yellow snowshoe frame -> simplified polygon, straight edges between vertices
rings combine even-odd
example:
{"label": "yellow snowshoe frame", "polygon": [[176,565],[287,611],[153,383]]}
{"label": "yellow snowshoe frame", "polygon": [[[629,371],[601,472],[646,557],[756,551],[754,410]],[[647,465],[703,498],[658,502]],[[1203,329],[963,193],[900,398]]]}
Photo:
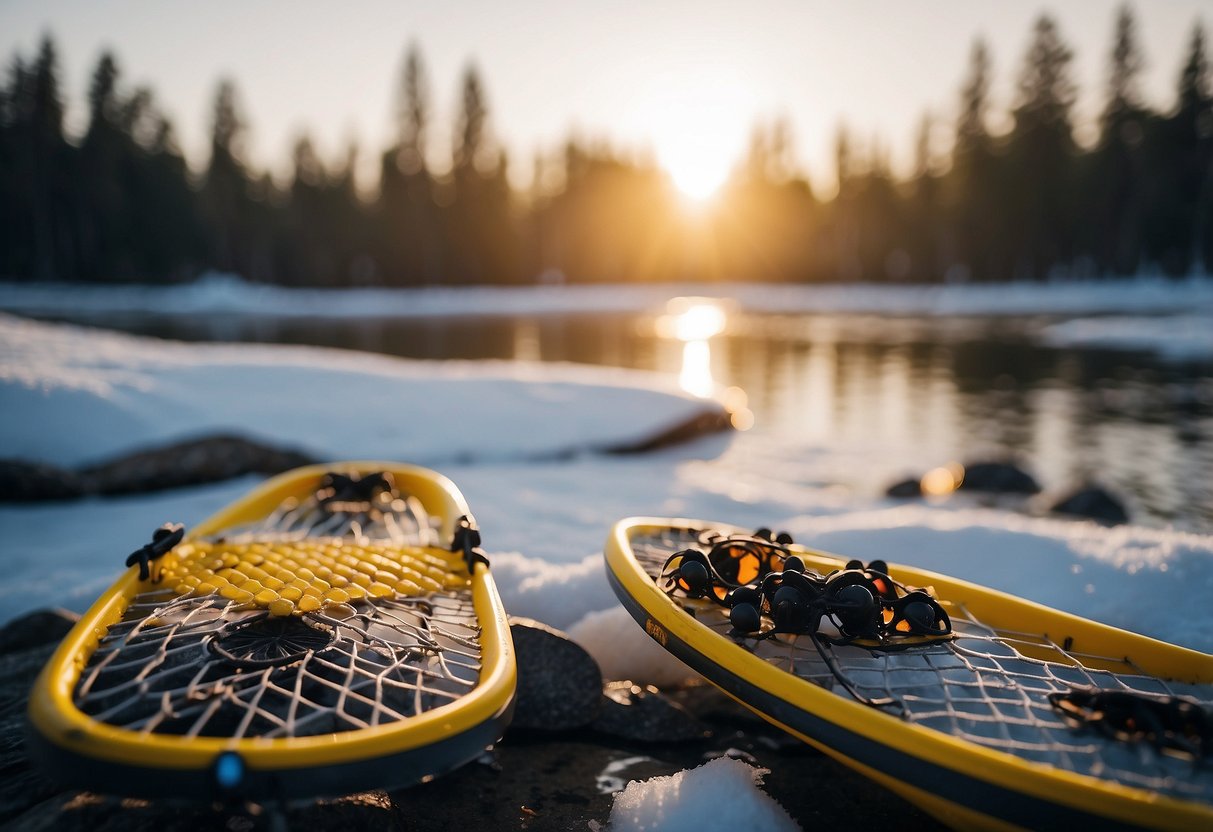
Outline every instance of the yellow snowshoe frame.
{"label": "yellow snowshoe frame", "polygon": [[[127,796],[239,800],[292,800],[404,785],[442,773],[475,758],[503,734],[512,712],[516,682],[513,647],[505,612],[486,563],[475,562],[467,576],[480,637],[480,674],[474,688],[454,700],[393,723],[312,736],[231,738],[148,733],[125,729],[90,717],[77,707],[72,694],[90,657],[111,625],[120,621],[132,598],[148,587],[133,565],[84,615],[53,655],[36,682],[28,705],[30,754],[63,783]],[[288,500],[314,495],[326,473],[359,474],[390,472],[401,492],[418,499],[430,516],[440,519],[439,540],[452,541],[459,518],[471,516],[463,496],[449,479],[425,468],[382,462],[343,462],[297,469],[270,479],[247,496],[190,530],[182,546],[261,520]],[[433,555],[452,555],[435,549]]]}
{"label": "yellow snowshoe frame", "polygon": [[[1206,804],[1174,798],[1030,761],[906,721],[785,671],[708,627],[668,596],[635,558],[632,541],[681,529],[714,529],[746,535],[747,531],[725,524],[695,520],[642,517],[622,520],[613,527],[604,550],[609,581],[622,603],[650,637],[748,709],[846,765],[879,782],[952,827],[960,829],[1155,829],[1178,830],[1213,829],[1213,810]],[[1191,684],[1213,684],[1213,657],[1056,610],[991,589],[924,570],[891,564],[890,576],[907,585],[931,587],[939,599],[962,604],[986,625],[1023,633],[1044,633],[1076,655],[1128,657],[1145,674]],[[848,559],[795,545],[806,566],[823,574],[843,567]]]}

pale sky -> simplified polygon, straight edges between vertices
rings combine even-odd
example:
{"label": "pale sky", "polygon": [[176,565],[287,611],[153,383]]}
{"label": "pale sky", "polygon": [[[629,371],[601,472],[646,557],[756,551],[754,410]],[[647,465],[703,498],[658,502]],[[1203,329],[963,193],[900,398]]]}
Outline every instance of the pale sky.
{"label": "pale sky", "polygon": [[[891,149],[897,170],[909,167],[916,128],[925,109],[950,125],[973,37],[984,35],[993,54],[995,107],[1007,108],[1033,20],[1048,5],[990,0],[924,0],[913,2],[772,0],[621,3],[608,0],[447,0],[443,2],[234,0],[182,3],[159,0],[0,0],[0,53],[7,65],[17,50],[32,57],[42,32],[53,32],[60,48],[71,130],[84,129],[88,78],[103,48],[115,50],[126,82],[151,85],[195,169],[206,162],[211,102],[219,77],[234,77],[249,126],[250,162],[284,174],[295,137],[306,128],[326,159],[338,159],[351,136],[360,139],[364,179],[370,179],[380,151],[390,143],[398,81],[407,44],[417,42],[427,63],[434,106],[434,161],[444,161],[463,67],[474,60],[486,84],[492,129],[509,151],[516,184],[528,183],[534,153],[558,149],[571,131],[633,149],[651,148],[661,160],[683,152],[732,157],[742,152],[754,120],[785,116],[792,124],[800,166],[822,191],[833,187],[833,135],[841,120],[860,138],[879,136]],[[1193,22],[1213,23],[1213,0],[1156,0],[1134,4],[1147,63],[1142,86],[1150,104],[1169,107]],[[1117,1],[1065,0],[1052,9],[1076,55],[1075,76],[1081,88],[1080,116],[1089,120],[1098,112]],[[704,147],[692,148],[705,134],[712,137]]]}

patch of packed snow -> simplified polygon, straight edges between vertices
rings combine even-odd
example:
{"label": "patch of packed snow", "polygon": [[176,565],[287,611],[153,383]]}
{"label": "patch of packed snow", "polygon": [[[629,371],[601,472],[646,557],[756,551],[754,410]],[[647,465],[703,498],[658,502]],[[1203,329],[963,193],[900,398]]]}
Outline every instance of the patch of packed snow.
{"label": "patch of packed snow", "polygon": [[563,455],[645,438],[718,404],[681,393],[673,380],[629,370],[511,362],[421,362],[343,350],[265,345],[187,344],[36,322],[0,314],[0,457],[23,457],[65,466],[95,461],[133,448],[205,434],[238,432],[280,447],[294,447],[317,457],[408,459],[420,464],[441,464],[464,459],[521,458]]}
{"label": "patch of packed snow", "polygon": [[1040,334],[1045,343],[1057,347],[1094,347],[1130,350],[1151,351],[1171,360],[1196,360],[1213,358],[1213,308],[1194,313],[1145,317],[1133,316],[1084,317],[1049,325]]}
{"label": "patch of packed snow", "polygon": [[744,310],[759,312],[812,313],[839,312],[914,315],[1065,315],[1121,312],[1138,314],[1184,311],[1196,307],[1213,308],[1213,279],[1204,276],[1178,280],[1150,277],[1114,280],[951,285],[836,284],[824,285],[729,283],[528,286],[524,287],[301,289],[246,282],[232,275],[210,274],[192,283],[166,286],[101,286],[94,284],[41,284],[0,282],[0,308],[34,315],[142,313],[158,315],[231,314],[318,318],[415,317],[647,311],[677,296],[700,295],[731,298]]}
{"label": "patch of packed snow", "polygon": [[568,635],[582,646],[597,662],[606,680],[629,680],[639,684],[649,684],[661,687],[673,686],[697,677],[697,673],[660,646],[641,629],[622,606],[616,605],[586,615],[568,630]]}
{"label": "patch of packed snow", "polygon": [[610,832],[715,832],[734,832],[753,829],[774,832],[790,832],[801,828],[778,803],[761,789],[763,777],[768,771],[728,757],[721,757],[696,768],[642,781],[632,781],[615,798],[610,817]]}

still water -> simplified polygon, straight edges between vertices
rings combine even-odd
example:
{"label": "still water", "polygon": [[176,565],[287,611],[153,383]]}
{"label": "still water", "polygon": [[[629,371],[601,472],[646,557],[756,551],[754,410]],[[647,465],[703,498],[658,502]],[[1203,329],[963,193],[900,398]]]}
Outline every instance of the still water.
{"label": "still water", "polygon": [[1165,361],[1146,351],[1050,348],[1034,336],[1045,321],[1038,318],[936,318],[749,314],[714,305],[706,312],[693,302],[648,314],[348,320],[223,316],[122,316],[88,321],[124,330],[179,339],[297,343],[342,347],[423,359],[508,359],[575,362],[652,370],[672,374],[689,391],[702,394],[718,384],[729,388],[735,405],[744,405],[741,434],[730,453],[742,499],[746,476],[765,476],[788,488],[834,489],[845,497],[874,497],[891,481],[954,461],[1011,457],[1033,473],[1051,497],[1087,482],[1097,482],[1124,498],[1136,522],[1213,532],[1213,360]]}

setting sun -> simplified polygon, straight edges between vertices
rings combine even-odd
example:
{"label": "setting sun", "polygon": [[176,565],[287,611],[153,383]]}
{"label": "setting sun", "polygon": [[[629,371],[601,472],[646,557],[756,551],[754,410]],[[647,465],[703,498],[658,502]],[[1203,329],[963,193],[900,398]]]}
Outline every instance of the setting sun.
{"label": "setting sun", "polygon": [[676,187],[685,195],[697,200],[709,198],[723,183],[729,174],[729,162],[711,142],[694,139],[689,139],[677,149],[662,154],[662,162]]}
{"label": "setting sun", "polygon": [[727,78],[691,78],[669,79],[657,87],[644,109],[658,160],[680,192],[694,200],[705,200],[714,194],[726,180],[744,152],[744,134],[750,104],[745,87],[737,79]]}

